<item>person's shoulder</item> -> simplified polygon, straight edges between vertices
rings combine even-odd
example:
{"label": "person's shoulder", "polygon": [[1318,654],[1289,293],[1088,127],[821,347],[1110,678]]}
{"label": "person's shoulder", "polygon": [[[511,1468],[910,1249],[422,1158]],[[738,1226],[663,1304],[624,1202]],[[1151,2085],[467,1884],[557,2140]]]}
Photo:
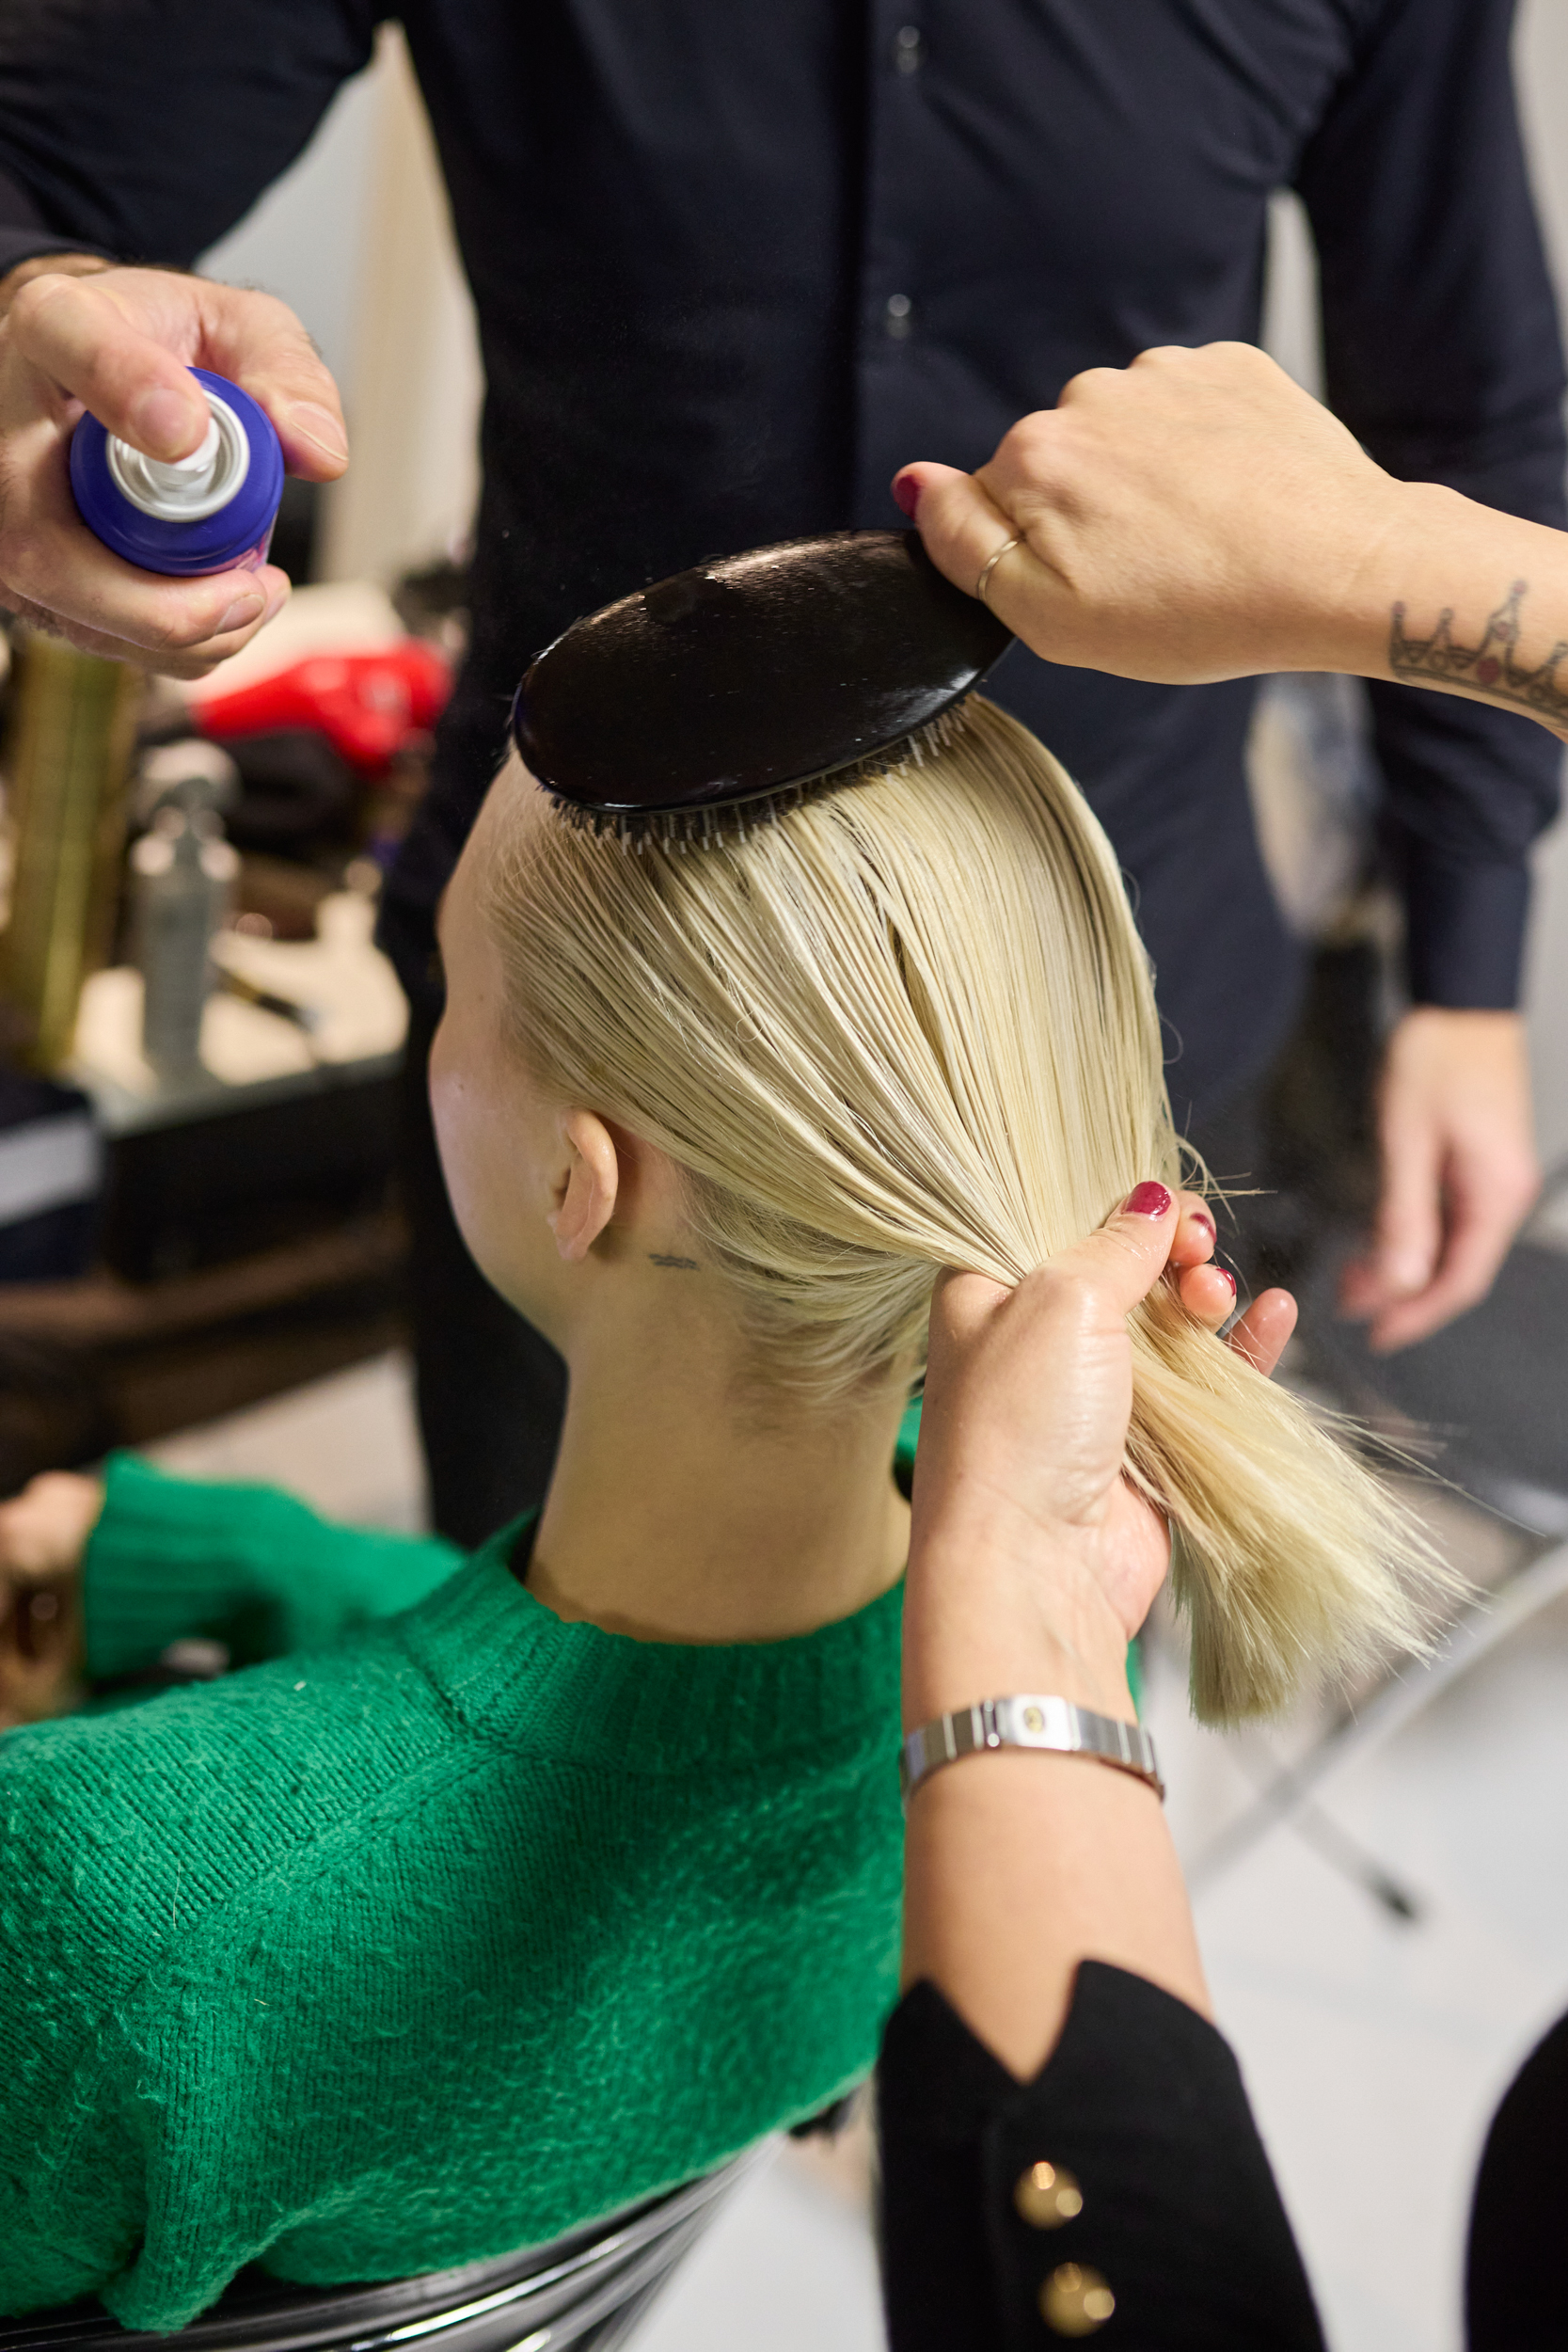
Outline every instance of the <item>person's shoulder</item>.
{"label": "person's shoulder", "polygon": [[95,1955],[117,1954],[114,1975],[123,1977],[202,1912],[234,1900],[265,1877],[275,1881],[293,1857],[386,1799],[412,1775],[422,1779],[450,1766],[454,1735],[451,1718],[388,1628],[377,1625],[316,1654],[306,1653],[101,1713],[88,1712],[0,1736],[0,1827],[5,1833],[11,1932],[40,1938],[87,1966]]}

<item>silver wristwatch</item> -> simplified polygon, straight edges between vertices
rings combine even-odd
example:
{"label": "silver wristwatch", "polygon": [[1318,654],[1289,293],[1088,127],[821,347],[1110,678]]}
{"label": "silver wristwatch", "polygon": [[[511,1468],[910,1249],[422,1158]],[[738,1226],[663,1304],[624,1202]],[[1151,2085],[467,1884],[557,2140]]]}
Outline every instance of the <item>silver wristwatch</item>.
{"label": "silver wristwatch", "polygon": [[1165,1798],[1152,1739],[1139,1724],[1088,1711],[1054,1695],[1016,1694],[988,1699],[924,1724],[905,1738],[900,1750],[901,1781],[906,1803],[922,1782],[944,1765],[982,1751],[1009,1747],[1087,1755],[1143,1779]]}

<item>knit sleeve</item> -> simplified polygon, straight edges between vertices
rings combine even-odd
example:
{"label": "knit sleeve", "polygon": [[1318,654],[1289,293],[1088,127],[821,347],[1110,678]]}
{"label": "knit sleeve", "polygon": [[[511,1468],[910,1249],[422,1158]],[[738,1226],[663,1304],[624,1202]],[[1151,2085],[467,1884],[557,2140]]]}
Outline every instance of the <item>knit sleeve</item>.
{"label": "knit sleeve", "polygon": [[144,1947],[135,1904],[102,1864],[113,1850],[115,1823],[85,1818],[69,1768],[61,1774],[57,1759],[82,1744],[83,1718],[7,1731],[0,1741],[0,2315],[46,2310],[103,2287],[133,2258],[145,2222],[143,2122],[115,2016],[137,1978]]}
{"label": "knit sleeve", "polygon": [[83,1581],[87,1663],[94,1678],[137,1673],[152,1666],[170,1642],[198,1635],[224,1642],[236,1664],[251,1663],[325,1642],[357,1625],[399,1613],[436,1589],[461,1565],[464,1554],[443,1539],[413,1537],[333,1524],[287,1494],[263,1486],[199,1483],[170,1477],[126,1454],[116,1454],[107,1463],[105,1506],[85,1553]]}

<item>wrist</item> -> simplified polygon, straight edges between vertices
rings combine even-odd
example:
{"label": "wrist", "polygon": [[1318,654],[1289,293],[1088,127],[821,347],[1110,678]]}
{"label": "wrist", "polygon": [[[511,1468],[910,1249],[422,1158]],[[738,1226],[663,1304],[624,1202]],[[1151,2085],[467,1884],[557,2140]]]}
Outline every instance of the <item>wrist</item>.
{"label": "wrist", "polygon": [[[1348,564],[1345,559],[1346,537],[1337,528],[1325,537],[1322,583],[1312,625],[1304,633],[1303,658],[1291,665],[1379,678],[1389,675],[1387,658],[1393,609],[1429,567],[1428,549],[1441,532],[1441,520],[1431,512],[1432,485],[1405,483],[1379,471],[1355,503],[1359,554]],[[1437,488],[1439,500],[1453,495]]]}
{"label": "wrist", "polygon": [[1355,674],[1390,677],[1389,653],[1397,607],[1405,612],[1407,628],[1420,634],[1434,628],[1444,607],[1463,608],[1473,600],[1478,580],[1488,598],[1511,559],[1499,560],[1497,539],[1499,517],[1444,485],[1431,482],[1398,482],[1387,477],[1378,507],[1376,525],[1362,559],[1349,577],[1338,615],[1333,667]]}
{"label": "wrist", "polygon": [[1022,1690],[1052,1692],[1096,1712],[1131,1719],[1133,1710],[1126,1677],[1127,1634],[1093,1572],[1066,1532],[1058,1538],[1037,1530],[1027,1548],[1004,1538],[983,1519],[920,1533],[911,1547],[905,1594],[903,1692],[906,1727],[993,1695]]}

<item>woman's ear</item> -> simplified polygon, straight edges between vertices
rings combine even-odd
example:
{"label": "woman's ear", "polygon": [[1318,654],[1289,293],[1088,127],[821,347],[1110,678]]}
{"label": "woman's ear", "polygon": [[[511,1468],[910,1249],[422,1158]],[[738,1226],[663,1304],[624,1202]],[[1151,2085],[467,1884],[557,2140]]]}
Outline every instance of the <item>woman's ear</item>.
{"label": "woman's ear", "polygon": [[580,1263],[612,1219],[620,1188],[621,1173],[616,1145],[606,1124],[591,1111],[572,1110],[562,1118],[561,1134],[566,1155],[564,1181],[557,1206],[547,1216],[562,1261]]}

